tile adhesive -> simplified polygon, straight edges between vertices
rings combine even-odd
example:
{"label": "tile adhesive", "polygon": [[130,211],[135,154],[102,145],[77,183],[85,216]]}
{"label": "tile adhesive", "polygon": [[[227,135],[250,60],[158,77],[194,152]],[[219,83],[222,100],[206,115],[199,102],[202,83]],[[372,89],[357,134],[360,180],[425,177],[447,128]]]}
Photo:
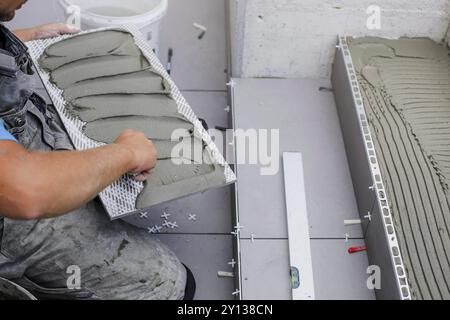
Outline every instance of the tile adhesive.
{"label": "tile adhesive", "polygon": [[[179,103],[172,96],[173,88],[166,77],[153,67],[136,43],[133,35],[125,29],[114,28],[90,32],[66,38],[46,46],[42,54],[35,58],[41,70],[48,75],[48,81],[60,90],[65,110],[70,116],[83,121],[82,133],[90,139],[101,144],[112,143],[126,129],[132,129],[143,132],[153,141],[158,152],[158,163],[152,174],[137,198],[135,205],[136,209],[145,209],[160,203],[229,183],[228,165],[217,163],[211,154],[210,146],[204,140],[195,123],[180,112]],[[192,152],[172,154],[173,148],[187,146]],[[178,133],[176,142],[171,139],[175,129]],[[200,150],[200,159],[194,157],[194,150]],[[175,164],[174,160],[184,160],[185,164]]]}
{"label": "tile adhesive", "polygon": [[388,195],[413,298],[418,299],[450,299],[450,195],[449,191],[450,175],[450,58],[448,49],[426,38],[392,40],[367,37],[347,40],[358,77],[380,165]]}

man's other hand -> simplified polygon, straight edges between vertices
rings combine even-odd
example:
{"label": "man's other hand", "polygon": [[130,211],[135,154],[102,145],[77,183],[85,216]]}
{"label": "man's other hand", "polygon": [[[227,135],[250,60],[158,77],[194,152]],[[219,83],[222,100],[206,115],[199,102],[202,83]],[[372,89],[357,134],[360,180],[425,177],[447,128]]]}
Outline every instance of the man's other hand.
{"label": "man's other hand", "polygon": [[130,130],[126,130],[119,136],[115,142],[115,144],[127,147],[133,155],[132,160],[132,169],[130,173],[135,175],[135,179],[142,182],[146,180],[151,171],[155,168],[157,160],[157,151],[154,145],[143,133]]}
{"label": "man's other hand", "polygon": [[55,37],[66,34],[75,34],[80,32],[80,30],[74,26],[62,23],[54,23],[52,24],[48,24],[42,25],[27,29],[15,30],[14,34],[18,37],[24,42]]}
{"label": "man's other hand", "polygon": [[35,40],[55,37],[66,34],[75,34],[80,32],[80,30],[72,25],[70,25],[62,23],[56,23],[54,24],[49,24],[38,26],[31,29],[34,29],[35,36]]}

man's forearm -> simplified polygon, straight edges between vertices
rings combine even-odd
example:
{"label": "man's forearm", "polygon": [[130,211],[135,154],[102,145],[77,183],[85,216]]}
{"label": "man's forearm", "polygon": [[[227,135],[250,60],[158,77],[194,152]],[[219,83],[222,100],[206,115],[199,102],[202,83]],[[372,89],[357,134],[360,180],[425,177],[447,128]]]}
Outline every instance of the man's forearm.
{"label": "man's forearm", "polygon": [[[45,180],[53,176],[55,181],[49,185],[54,187],[50,191],[41,201],[46,205],[41,211],[46,215],[52,215],[69,212],[81,206],[95,197],[108,186],[131,170],[132,154],[130,150],[122,146],[113,144],[102,148],[84,152],[41,154],[32,154],[36,159],[37,166],[46,165],[40,177],[42,186],[49,184]],[[63,173],[69,169],[69,174]],[[59,199],[59,201],[50,201],[53,199]]]}
{"label": "man's forearm", "polygon": [[24,42],[31,41],[36,39],[36,34],[35,29],[31,28],[27,29],[18,29],[13,31],[13,32],[20,40]]}
{"label": "man's forearm", "polygon": [[21,171],[14,176],[2,178],[14,179],[14,185],[21,189],[16,192],[25,196],[17,201],[28,201],[30,205],[28,219],[36,219],[54,217],[71,211],[80,207],[95,197],[108,186],[132,169],[133,151],[123,145],[113,144],[102,148],[81,152],[62,152],[44,153],[23,151],[17,154],[16,161],[20,162]]}

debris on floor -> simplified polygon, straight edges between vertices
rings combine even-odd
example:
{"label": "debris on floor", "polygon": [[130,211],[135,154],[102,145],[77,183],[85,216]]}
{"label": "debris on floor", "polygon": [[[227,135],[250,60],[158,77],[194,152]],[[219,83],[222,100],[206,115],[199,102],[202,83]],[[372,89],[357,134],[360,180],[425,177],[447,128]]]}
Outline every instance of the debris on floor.
{"label": "debris on floor", "polygon": [[207,26],[206,28],[205,26],[198,23],[193,23],[194,28],[195,28],[201,31],[200,35],[198,37],[199,40],[202,40],[206,34],[207,30]]}

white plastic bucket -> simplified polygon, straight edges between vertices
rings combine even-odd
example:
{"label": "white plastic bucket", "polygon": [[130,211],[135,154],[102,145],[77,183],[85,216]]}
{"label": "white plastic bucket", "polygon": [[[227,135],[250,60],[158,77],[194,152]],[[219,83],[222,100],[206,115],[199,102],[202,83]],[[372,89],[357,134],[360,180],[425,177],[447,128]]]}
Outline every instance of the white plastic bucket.
{"label": "white plastic bucket", "polygon": [[136,25],[144,34],[155,52],[159,51],[160,37],[160,22],[167,12],[168,4],[168,0],[58,0],[65,12],[68,20],[73,19],[75,14],[79,14],[82,29],[86,30],[95,28],[110,27],[121,25]]}

